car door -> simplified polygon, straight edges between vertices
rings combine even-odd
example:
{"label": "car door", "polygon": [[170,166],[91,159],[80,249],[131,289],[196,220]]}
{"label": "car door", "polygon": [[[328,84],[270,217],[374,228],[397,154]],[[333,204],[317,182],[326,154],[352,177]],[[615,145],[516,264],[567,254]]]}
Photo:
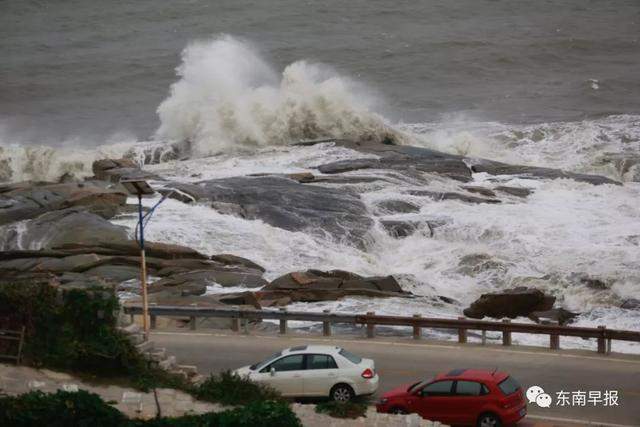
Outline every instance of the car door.
{"label": "car door", "polygon": [[263,382],[276,389],[286,396],[302,396],[304,392],[303,381],[303,374],[305,370],[304,359],[304,354],[295,354],[282,357],[264,368],[260,372]]}
{"label": "car door", "polygon": [[334,359],[331,355],[323,354],[307,354],[306,361],[306,369],[304,373],[304,396],[328,396],[332,387],[336,384],[338,376],[338,366]]}
{"label": "car door", "polygon": [[450,422],[471,425],[476,423],[482,409],[488,393],[488,389],[479,382],[463,380],[457,380],[454,385],[454,392],[449,401],[450,406],[453,416]]}
{"label": "car door", "polygon": [[453,384],[453,380],[441,380],[429,383],[420,390],[410,399],[409,408],[411,412],[417,413],[425,419],[446,423],[450,422],[452,416],[449,406],[449,400],[452,396]]}

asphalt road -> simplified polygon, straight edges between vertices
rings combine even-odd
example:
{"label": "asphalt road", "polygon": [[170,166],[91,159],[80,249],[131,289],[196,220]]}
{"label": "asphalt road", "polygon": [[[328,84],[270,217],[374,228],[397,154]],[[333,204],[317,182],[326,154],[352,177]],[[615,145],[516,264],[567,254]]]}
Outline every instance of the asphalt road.
{"label": "asphalt road", "polygon": [[[575,420],[575,425],[611,425],[640,426],[640,357],[633,355],[617,355],[601,356],[594,352],[574,351],[555,351],[516,346],[506,349],[500,346],[461,345],[449,343],[418,341],[407,339],[370,339],[347,337],[289,336],[251,335],[211,332],[154,332],[151,339],[177,357],[179,364],[196,365],[202,374],[217,372],[257,362],[284,348],[306,343],[338,345],[361,356],[374,359],[380,378],[380,393],[402,384],[431,377],[454,368],[498,369],[510,373],[526,388],[537,384],[554,398],[550,408],[541,408],[533,404],[528,404],[529,420],[547,419],[554,422],[545,425],[570,425],[567,420]],[[581,392],[600,392],[602,397],[609,390],[618,391],[618,406],[605,406],[601,403],[594,404],[587,401],[585,406],[573,405],[559,406],[556,392],[567,391],[571,400]]]}

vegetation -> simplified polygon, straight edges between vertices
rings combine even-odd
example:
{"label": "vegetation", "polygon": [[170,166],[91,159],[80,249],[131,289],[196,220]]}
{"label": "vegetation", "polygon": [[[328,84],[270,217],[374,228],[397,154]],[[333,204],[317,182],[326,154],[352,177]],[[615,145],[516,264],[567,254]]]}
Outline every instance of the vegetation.
{"label": "vegetation", "polygon": [[124,334],[117,329],[117,313],[120,305],[112,288],[103,288],[62,290],[46,283],[28,282],[0,285],[0,320],[4,328],[18,329],[23,325],[27,328],[23,357],[26,362],[34,366],[64,370],[101,379],[107,378],[120,380],[144,390],[154,387],[188,388],[188,384],[180,376],[172,375],[151,365]]}
{"label": "vegetation", "polygon": [[247,405],[230,411],[173,418],[159,418],[148,421],[129,420],[121,413],[101,400],[99,396],[84,391],[73,393],[59,391],[54,394],[31,392],[18,397],[0,398],[0,425],[21,427],[46,425],[52,427],[80,426],[101,427],[121,426],[130,427],[231,427],[248,425],[262,427],[295,427],[302,426],[288,405],[274,389],[253,382],[228,371],[210,377],[199,386],[194,386],[183,378],[166,372],[148,361],[117,327],[117,312],[119,305],[113,289],[63,290],[45,283],[17,283],[13,284],[0,284],[0,323],[7,329],[17,329],[24,325],[26,329],[24,360],[31,365],[69,371],[95,380],[134,386],[145,391],[155,387],[180,389],[200,399],[230,405]]}
{"label": "vegetation", "polygon": [[225,371],[220,374],[209,376],[195,391],[194,395],[199,399],[228,405],[239,404],[247,404],[252,402],[269,400],[274,401],[282,400],[280,394],[274,389],[265,385],[254,382],[229,371]]}
{"label": "vegetation", "polygon": [[353,419],[366,416],[367,403],[362,401],[352,401],[354,400],[345,403],[333,401],[328,401],[320,403],[316,406],[316,412],[326,414],[335,418],[349,418]]}
{"label": "vegetation", "polygon": [[106,403],[97,395],[85,391],[73,392],[58,391],[54,394],[45,394],[41,392],[32,392],[15,397],[0,398],[0,425],[16,427],[34,427],[38,426],[61,427],[89,426],[94,427],[242,427],[246,426],[265,427],[301,427],[302,425],[286,403],[281,401],[256,401],[244,407],[218,413],[209,413],[201,415],[190,415],[172,418],[166,417],[149,420],[130,420],[117,410]]}

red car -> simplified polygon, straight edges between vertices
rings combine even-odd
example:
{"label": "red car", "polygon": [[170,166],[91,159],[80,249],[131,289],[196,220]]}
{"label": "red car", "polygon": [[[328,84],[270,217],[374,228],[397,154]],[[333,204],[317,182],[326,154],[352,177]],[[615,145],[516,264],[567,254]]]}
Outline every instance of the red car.
{"label": "red car", "polygon": [[453,425],[476,425],[480,427],[496,427],[514,424],[526,415],[526,402],[523,391],[518,382],[506,373],[467,369],[457,369],[444,374],[440,374],[431,380],[404,385],[383,394],[377,405],[377,412],[392,413],[416,413],[426,419]]}

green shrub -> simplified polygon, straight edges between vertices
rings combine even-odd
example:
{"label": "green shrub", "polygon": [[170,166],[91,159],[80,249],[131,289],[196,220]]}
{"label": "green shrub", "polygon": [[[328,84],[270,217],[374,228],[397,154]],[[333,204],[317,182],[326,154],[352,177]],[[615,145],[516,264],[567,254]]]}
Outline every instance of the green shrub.
{"label": "green shrub", "polygon": [[7,326],[16,329],[22,325],[26,326],[24,360],[32,365],[64,370],[100,378],[117,378],[145,391],[153,387],[177,388],[190,392],[190,384],[181,377],[170,374],[150,364],[123,333],[117,329],[117,313],[120,305],[112,288],[75,289],[63,291],[47,283],[22,282],[23,283],[0,284],[0,317],[9,321]]}
{"label": "green shrub", "polygon": [[203,427],[303,427],[287,403],[282,401],[265,401],[253,402],[246,406],[218,413],[210,413],[199,415],[188,415],[180,417],[166,417],[149,420],[130,420],[120,412],[103,401],[99,396],[85,391],[73,392],[58,391],[54,394],[45,394],[41,392],[32,392],[15,397],[0,398],[0,426],[25,427]]}
{"label": "green shrub", "polygon": [[255,401],[243,407],[228,411],[223,412],[218,414],[218,427],[239,427],[243,426],[262,427],[302,427],[301,422],[292,411],[287,402],[266,400],[267,401]]}
{"label": "green shrub", "polygon": [[245,404],[256,401],[273,400],[278,400],[282,399],[279,393],[274,389],[265,385],[254,382],[246,378],[243,378],[230,371],[226,371],[219,374],[211,375],[195,390],[195,396],[202,400],[230,405]]}
{"label": "green shrub", "polygon": [[116,409],[104,403],[99,396],[85,391],[73,392],[58,391],[54,394],[47,394],[37,391],[14,397],[8,397],[0,398],[0,426],[23,427],[65,427],[80,426],[85,427],[118,427],[126,425],[128,421],[125,416]]}
{"label": "green shrub", "polygon": [[316,412],[326,414],[335,418],[351,418],[353,419],[365,416],[367,408],[366,402],[352,401],[344,403],[333,401],[328,401],[317,404],[316,408]]}

